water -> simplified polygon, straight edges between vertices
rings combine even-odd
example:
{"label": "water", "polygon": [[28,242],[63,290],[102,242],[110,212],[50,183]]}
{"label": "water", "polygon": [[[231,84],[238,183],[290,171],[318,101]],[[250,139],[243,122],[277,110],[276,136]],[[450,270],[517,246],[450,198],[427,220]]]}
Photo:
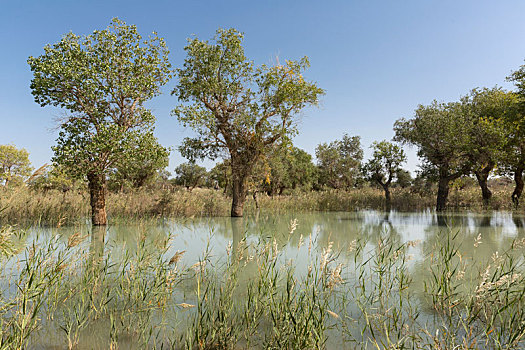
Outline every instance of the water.
{"label": "water", "polygon": [[[380,237],[387,236],[399,244],[410,242],[414,243],[408,251],[410,258],[408,268],[415,277],[415,295],[422,293],[423,286],[417,279],[429,272],[426,263],[435,243],[443,239],[448,231],[458,232],[458,241],[461,245],[461,257],[473,264],[488,262],[497,251],[501,253],[510,248],[515,240],[525,238],[525,216],[513,212],[465,213],[438,215],[430,211],[411,213],[392,212],[388,214],[375,211],[355,212],[307,213],[300,214],[294,213],[271,216],[262,214],[243,218],[211,218],[169,219],[149,221],[131,222],[125,225],[115,225],[93,231],[88,225],[84,226],[53,228],[32,228],[27,231],[26,244],[33,244],[37,247],[54,238],[67,244],[69,236],[79,233],[89,237],[84,244],[100,255],[106,254],[116,261],[124,259],[126,252],[134,253],[142,240],[146,240],[154,247],[157,242],[165,242],[167,237],[171,237],[165,259],[169,258],[178,252],[184,251],[180,265],[191,266],[205,258],[214,266],[218,266],[244,239],[248,243],[261,241],[274,242],[284,253],[281,263],[292,260],[298,276],[305,275],[308,268],[309,251],[321,253],[330,247],[344,264],[351,265],[356,240],[367,239],[366,254],[371,255]],[[60,344],[60,330],[53,336],[45,335],[46,344]],[[132,340],[120,339],[121,347],[132,347]],[[107,324],[89,326],[89,332],[97,333],[95,329],[107,327]],[[332,339],[327,345],[335,347],[338,343]],[[37,348],[51,348],[42,342]],[[88,335],[90,347],[95,340]],[[353,273],[350,269],[344,277]]]}
{"label": "water", "polygon": [[[107,246],[111,242],[111,255],[117,257],[123,250],[134,251],[141,235],[146,235],[148,240],[158,240],[172,234],[168,255],[180,251],[185,251],[182,261],[187,264],[193,264],[201,258],[207,246],[211,251],[213,257],[218,259],[226,255],[228,245],[237,245],[244,237],[249,241],[264,239],[275,239],[280,247],[284,248],[290,257],[301,259],[301,251],[298,247],[299,241],[307,242],[311,239],[316,250],[320,252],[331,243],[334,250],[345,252],[355,239],[366,238],[372,243],[381,235],[387,233],[399,243],[417,241],[421,242],[412,252],[415,261],[423,259],[424,247],[450,229],[454,232],[459,231],[459,239],[465,243],[461,246],[465,254],[480,258],[487,257],[496,251],[502,251],[510,247],[513,241],[525,237],[525,215],[510,212],[474,213],[459,213],[439,215],[429,211],[412,213],[391,212],[390,214],[374,211],[362,211],[358,212],[339,212],[291,214],[284,214],[277,216],[267,216],[263,215],[241,218],[210,218],[170,219],[140,222],[131,222],[125,225],[108,226],[103,239]],[[29,230],[27,240],[30,244],[36,237],[41,242],[57,236],[65,243],[70,235],[80,232],[86,235],[90,234],[89,225],[57,228],[33,228]],[[481,244],[474,248],[474,241],[481,234]],[[297,227],[292,231],[292,225],[295,221]]]}

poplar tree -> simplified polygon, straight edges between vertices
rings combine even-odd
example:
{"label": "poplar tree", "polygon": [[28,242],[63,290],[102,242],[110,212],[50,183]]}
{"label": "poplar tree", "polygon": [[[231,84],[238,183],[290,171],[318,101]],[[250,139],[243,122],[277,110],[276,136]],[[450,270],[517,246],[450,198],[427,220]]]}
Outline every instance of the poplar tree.
{"label": "poplar tree", "polygon": [[[53,161],[74,177],[88,180],[93,225],[105,225],[107,221],[105,198],[107,176],[118,163],[133,162],[133,156],[137,151],[136,146],[142,144],[157,145],[153,142],[141,142],[153,137],[155,117],[143,104],[160,93],[160,89],[169,79],[171,73],[166,43],[154,33],[144,40],[135,27],[114,18],[107,29],[94,31],[91,35],[81,36],[69,33],[54,45],[45,45],[43,54],[37,57],[29,57],[28,62],[34,75],[30,86],[36,103],[42,106],[55,106],[65,110],[68,114],[60,123],[60,130],[56,146],[53,147],[54,155]],[[159,149],[145,147],[138,152],[157,154]]]}

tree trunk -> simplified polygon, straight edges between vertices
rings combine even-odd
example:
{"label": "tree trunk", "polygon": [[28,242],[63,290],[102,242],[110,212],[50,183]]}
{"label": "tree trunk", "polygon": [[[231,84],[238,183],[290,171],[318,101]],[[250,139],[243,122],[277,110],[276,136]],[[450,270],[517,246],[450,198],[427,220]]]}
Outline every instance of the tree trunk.
{"label": "tree trunk", "polygon": [[449,185],[450,179],[447,177],[440,177],[439,180],[438,187],[437,200],[436,207],[436,211],[444,211],[446,208],[446,204],[449,192]]}
{"label": "tree trunk", "polygon": [[90,202],[92,213],[92,224],[96,226],[107,225],[107,219],[105,203],[106,185],[105,177],[102,175],[94,173],[90,173],[88,176],[88,185],[90,193]]}
{"label": "tree trunk", "polygon": [[475,175],[482,192],[482,197],[484,205],[487,206],[489,203],[492,196],[492,193],[488,187],[488,183],[487,185],[489,175],[495,165],[491,162],[488,163],[490,164],[488,164],[480,170],[479,171],[475,171]]}
{"label": "tree trunk", "polygon": [[390,190],[388,185],[383,185],[382,188],[383,186],[385,197],[385,210],[388,212],[392,211],[391,210],[391,195]]}
{"label": "tree trunk", "polygon": [[511,196],[512,201],[516,207],[518,207],[520,198],[524,188],[523,173],[524,169],[521,165],[516,168],[514,175],[515,187],[515,188]]}
{"label": "tree trunk", "polygon": [[233,174],[233,198],[231,212],[231,217],[243,217],[243,210],[246,197],[246,176],[240,172],[236,173],[238,174]]}

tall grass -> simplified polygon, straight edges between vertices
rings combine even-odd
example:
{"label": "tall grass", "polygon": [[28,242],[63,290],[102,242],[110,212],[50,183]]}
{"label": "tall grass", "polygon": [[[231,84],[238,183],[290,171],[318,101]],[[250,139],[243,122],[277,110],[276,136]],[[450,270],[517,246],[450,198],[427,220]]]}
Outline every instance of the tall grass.
{"label": "tall grass", "polygon": [[[134,219],[165,217],[176,217],[229,216],[231,199],[220,191],[205,189],[195,189],[192,193],[180,188],[171,190],[145,189],[123,193],[109,193],[107,197],[107,209],[112,223]],[[3,189],[0,193],[0,223],[36,225],[40,224],[56,226],[76,223],[89,217],[89,195],[85,192],[34,191],[27,188],[20,188],[15,191]],[[383,210],[384,206],[384,195],[379,189],[367,187],[348,191],[332,190],[316,192],[299,192],[288,195],[271,197],[259,194],[259,203],[262,211],[275,214],[287,212],[328,211],[351,211],[365,209]],[[396,188],[392,190],[392,208],[402,211],[422,210],[435,207],[435,193],[430,192],[419,194],[409,189]],[[463,190],[455,189],[451,190],[448,207],[452,210],[462,209],[477,210],[485,210],[477,188],[470,187]],[[491,209],[513,209],[509,198],[510,188],[498,188],[494,193],[491,205]],[[248,214],[256,212],[256,206],[252,199],[248,196],[245,210]]]}

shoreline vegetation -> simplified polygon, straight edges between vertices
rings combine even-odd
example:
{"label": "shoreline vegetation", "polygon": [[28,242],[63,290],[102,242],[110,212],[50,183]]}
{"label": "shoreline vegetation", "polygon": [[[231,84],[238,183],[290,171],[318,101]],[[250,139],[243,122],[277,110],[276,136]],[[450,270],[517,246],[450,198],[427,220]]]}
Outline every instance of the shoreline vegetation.
{"label": "shoreline vegetation", "polygon": [[[175,217],[214,217],[229,216],[231,202],[231,198],[221,190],[198,188],[188,191],[181,187],[172,187],[168,189],[146,188],[121,192],[107,192],[107,196],[109,221],[117,222],[130,219],[141,219]],[[63,192],[56,190],[41,191],[23,187],[13,189],[0,190],[0,223],[14,225],[41,225],[54,226],[71,225],[88,218],[90,214],[89,193],[83,190]],[[333,190],[302,192],[272,196],[261,193],[257,193],[257,203],[250,195],[246,205],[246,214],[254,214],[257,210],[270,214],[289,212],[384,210],[385,201],[383,192],[380,188],[365,187],[348,190]],[[453,188],[450,192],[448,211],[470,210],[475,211],[498,210],[517,210],[509,198],[513,187],[500,184],[493,187],[493,196],[489,206],[485,205],[476,186],[472,185],[465,188]],[[431,188],[422,193],[410,188],[392,188],[392,210],[409,211],[433,210],[435,203],[435,189]]]}

